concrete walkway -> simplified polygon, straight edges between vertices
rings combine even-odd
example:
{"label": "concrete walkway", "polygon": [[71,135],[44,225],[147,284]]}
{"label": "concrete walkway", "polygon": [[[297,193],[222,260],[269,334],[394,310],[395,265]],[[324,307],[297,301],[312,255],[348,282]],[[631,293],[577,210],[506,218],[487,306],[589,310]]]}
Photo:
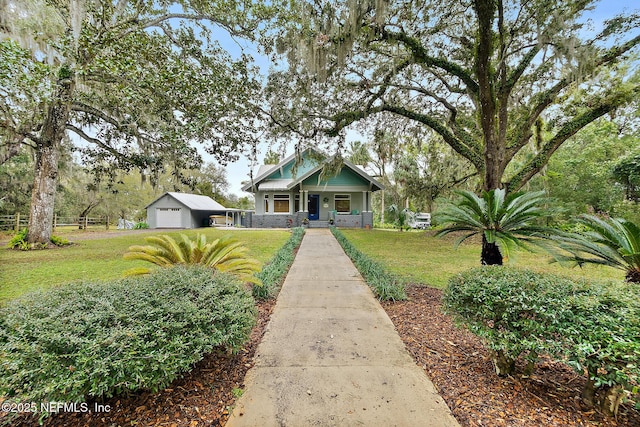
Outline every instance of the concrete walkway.
{"label": "concrete walkway", "polygon": [[245,394],[239,399],[226,427],[250,426],[254,427],[363,426],[451,427],[459,425],[450,413],[449,409],[421,368],[415,365],[389,318],[328,229],[314,229],[307,231],[295,260],[284,283],[265,334],[257,350],[255,365],[245,376]]}

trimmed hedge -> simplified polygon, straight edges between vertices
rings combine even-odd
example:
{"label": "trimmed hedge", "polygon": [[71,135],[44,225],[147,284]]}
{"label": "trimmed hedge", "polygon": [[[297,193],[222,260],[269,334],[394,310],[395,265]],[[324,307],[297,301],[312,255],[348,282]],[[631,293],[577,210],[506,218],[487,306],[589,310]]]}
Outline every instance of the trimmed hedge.
{"label": "trimmed hedge", "polygon": [[114,283],[102,284],[89,283],[69,285],[30,295],[0,309],[0,394],[19,402],[82,402],[89,398],[109,397],[140,389],[156,391],[165,387],[181,374],[188,371],[207,353],[219,348],[235,352],[248,340],[257,316],[254,300],[235,277],[200,267],[176,267],[157,271],[151,275],[125,279]]}
{"label": "trimmed hedge", "polygon": [[299,227],[291,229],[291,235],[285,243],[275,254],[272,258],[256,276],[262,282],[262,286],[253,286],[253,294],[255,298],[262,299],[268,299],[274,297],[277,293],[285,277],[295,258],[294,252],[299,246],[302,240],[305,231],[303,227]]}
{"label": "trimmed hedge", "polygon": [[348,240],[341,232],[334,227],[330,227],[332,232],[343,249],[353,262],[356,267],[377,296],[380,300],[391,301],[403,300],[407,299],[404,287],[404,283],[385,269],[383,265],[373,260],[361,252],[354,246]]}
{"label": "trimmed hedge", "polygon": [[[516,359],[523,355],[529,360],[531,369],[539,354],[545,353],[565,362],[588,379],[583,396],[588,403],[594,403],[595,392],[600,389],[604,392],[600,403],[609,405],[611,397],[608,393],[612,390],[619,398],[622,388],[635,393],[640,383],[640,304],[637,287],[627,284],[576,282],[564,278],[505,267],[495,266],[475,268],[453,277],[443,294],[443,308],[473,333],[483,338],[492,352],[496,372],[502,376],[514,372]],[[615,412],[618,403],[606,409]]]}

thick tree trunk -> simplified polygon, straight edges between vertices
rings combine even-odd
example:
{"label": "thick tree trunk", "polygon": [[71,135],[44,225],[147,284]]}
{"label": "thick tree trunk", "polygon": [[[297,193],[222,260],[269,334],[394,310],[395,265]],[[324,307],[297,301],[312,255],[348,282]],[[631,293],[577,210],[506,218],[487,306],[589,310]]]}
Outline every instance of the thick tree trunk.
{"label": "thick tree trunk", "polygon": [[483,233],[482,241],[481,264],[484,265],[503,265],[503,258],[499,248],[496,243],[489,243]]}
{"label": "thick tree trunk", "polygon": [[483,174],[484,181],[483,186],[485,191],[501,188],[501,182],[504,171],[505,146],[504,141],[504,136],[498,132],[499,119],[498,114],[500,107],[496,96],[495,77],[495,71],[492,65],[492,58],[494,50],[494,21],[497,3],[492,0],[475,0],[474,5],[477,16],[479,29],[477,39],[475,71],[478,82],[479,120],[481,127],[484,143],[484,167]]}
{"label": "thick tree trunk", "polygon": [[504,144],[499,141],[487,141],[485,148],[485,164],[483,188],[486,192],[495,189],[499,189],[503,187],[502,179],[505,171],[505,156],[506,156]]}
{"label": "thick tree trunk", "polygon": [[30,243],[49,244],[52,233],[54,206],[57,185],[58,167],[61,143],[69,116],[71,98],[74,87],[73,79],[69,75],[64,75],[57,81],[57,92],[48,109],[42,130],[41,137],[37,144],[34,184],[33,183],[27,241]]}

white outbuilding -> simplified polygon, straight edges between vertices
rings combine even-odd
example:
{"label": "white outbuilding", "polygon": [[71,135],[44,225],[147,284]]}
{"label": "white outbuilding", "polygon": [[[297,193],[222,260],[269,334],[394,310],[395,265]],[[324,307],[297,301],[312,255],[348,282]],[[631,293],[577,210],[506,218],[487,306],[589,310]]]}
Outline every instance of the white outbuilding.
{"label": "white outbuilding", "polygon": [[[229,212],[235,210],[226,208],[209,197],[200,195],[175,192],[167,192],[146,207],[147,213],[147,223],[150,228],[173,228],[186,229],[203,227],[211,225],[211,216],[222,216],[227,217]],[[228,225],[237,225],[234,219]],[[230,218],[236,219],[232,215]]]}

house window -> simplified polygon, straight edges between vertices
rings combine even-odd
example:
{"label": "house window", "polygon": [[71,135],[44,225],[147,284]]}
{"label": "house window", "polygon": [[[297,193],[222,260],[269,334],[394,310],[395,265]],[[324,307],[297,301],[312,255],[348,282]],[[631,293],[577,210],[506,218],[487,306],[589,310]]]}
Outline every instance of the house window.
{"label": "house window", "polygon": [[300,195],[295,195],[294,198],[294,212],[299,212],[300,210]]}
{"label": "house window", "polygon": [[269,213],[269,195],[267,194],[265,194],[264,199],[264,213]]}
{"label": "house window", "polygon": [[290,213],[290,196],[287,194],[274,194],[274,213]]}
{"label": "house window", "polygon": [[335,204],[335,210],[339,213],[351,213],[351,206],[350,195],[341,194],[337,194],[334,196]]}

